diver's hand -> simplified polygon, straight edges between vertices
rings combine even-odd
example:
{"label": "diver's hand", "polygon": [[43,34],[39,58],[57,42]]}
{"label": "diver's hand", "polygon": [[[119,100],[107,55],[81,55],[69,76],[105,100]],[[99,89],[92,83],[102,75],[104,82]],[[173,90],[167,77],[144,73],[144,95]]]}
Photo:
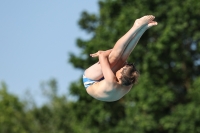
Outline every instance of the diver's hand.
{"label": "diver's hand", "polygon": [[103,51],[99,51],[97,52],[89,55],[92,57],[98,57],[102,52]]}
{"label": "diver's hand", "polygon": [[92,57],[99,57],[100,55],[108,57],[112,50],[112,49],[104,51],[99,50],[98,52],[91,54],[89,55]]}

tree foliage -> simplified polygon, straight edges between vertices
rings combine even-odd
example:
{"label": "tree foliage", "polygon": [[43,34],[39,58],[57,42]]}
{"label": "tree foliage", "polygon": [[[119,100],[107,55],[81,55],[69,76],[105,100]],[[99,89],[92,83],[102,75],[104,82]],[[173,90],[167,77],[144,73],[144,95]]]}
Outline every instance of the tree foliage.
{"label": "tree foliage", "polygon": [[17,97],[13,95],[8,93],[6,84],[2,82],[0,88],[0,132],[3,133],[25,133],[29,132],[34,131],[34,125],[32,125],[28,122],[33,120],[31,115],[27,114],[25,110],[25,102],[20,101]]}
{"label": "tree foliage", "polygon": [[[89,54],[100,50],[104,50],[112,48],[117,40],[130,29],[136,19],[142,16],[149,14],[155,15],[159,25],[146,32],[142,37],[130,57],[128,61],[135,62],[141,74],[138,84],[123,98],[116,102],[110,103],[106,103],[94,100],[88,96],[80,82],[72,84],[71,89],[72,94],[78,96],[77,106],[81,108],[85,106],[90,109],[79,113],[84,114],[82,119],[89,117],[91,123],[88,122],[88,128],[95,128],[99,131],[104,132],[127,132],[148,133],[183,132],[200,132],[198,127],[200,120],[195,117],[200,108],[196,106],[200,101],[193,98],[194,92],[198,92],[199,88],[197,84],[199,84],[200,69],[200,65],[199,61],[200,57],[200,26],[198,23],[200,19],[200,2],[193,0],[186,0],[182,1],[178,0],[173,1],[151,0],[153,1],[143,0],[138,0],[134,1],[130,0],[100,0],[99,5],[100,9],[99,14],[90,14],[83,11],[79,24],[82,29],[93,36],[88,40],[80,38],[77,41],[77,45],[83,52],[79,55],[75,55],[71,54],[70,62],[77,68],[84,70],[98,60],[90,58]],[[97,109],[99,111],[93,111]]]}

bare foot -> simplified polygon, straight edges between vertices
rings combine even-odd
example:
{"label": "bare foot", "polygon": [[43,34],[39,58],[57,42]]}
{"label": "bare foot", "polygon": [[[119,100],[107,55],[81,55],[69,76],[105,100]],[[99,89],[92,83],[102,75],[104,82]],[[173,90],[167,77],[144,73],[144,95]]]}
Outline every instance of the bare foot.
{"label": "bare foot", "polygon": [[152,21],[150,22],[144,26],[143,26],[139,32],[144,32],[148,29],[152,27],[157,25],[158,23],[156,21]]}
{"label": "bare foot", "polygon": [[133,26],[139,28],[140,28],[148,24],[153,21],[155,17],[152,15],[147,15],[142,17],[138,19],[137,18]]}
{"label": "bare foot", "polygon": [[151,28],[152,26],[156,26],[158,23],[155,21],[150,21],[152,22],[148,23],[147,28]]}

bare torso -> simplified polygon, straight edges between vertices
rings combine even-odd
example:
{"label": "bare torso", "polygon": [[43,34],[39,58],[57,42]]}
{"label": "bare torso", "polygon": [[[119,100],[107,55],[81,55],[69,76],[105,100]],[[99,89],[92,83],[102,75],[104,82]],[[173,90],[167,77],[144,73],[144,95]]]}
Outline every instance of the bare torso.
{"label": "bare torso", "polygon": [[96,99],[103,101],[112,102],[112,101],[116,101],[123,97],[123,96],[129,92],[132,87],[132,85],[128,86],[125,86],[118,83],[119,82],[110,83],[105,80],[102,80],[102,81],[94,83],[94,84],[90,86],[86,89],[88,94],[95,98]]}

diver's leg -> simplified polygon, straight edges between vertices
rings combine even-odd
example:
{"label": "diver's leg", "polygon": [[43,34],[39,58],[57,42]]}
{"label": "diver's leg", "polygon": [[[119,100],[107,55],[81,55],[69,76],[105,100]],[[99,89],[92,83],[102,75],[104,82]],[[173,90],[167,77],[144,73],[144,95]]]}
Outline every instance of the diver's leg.
{"label": "diver's leg", "polygon": [[157,22],[153,21],[151,21],[151,22],[143,27],[131,40],[128,44],[123,53],[121,57],[115,65],[115,66],[112,67],[113,72],[115,72],[121,68],[122,67],[123,67],[129,56],[137,44],[139,40],[146,30],[152,27],[153,26],[157,25]]}
{"label": "diver's leg", "polygon": [[[136,20],[132,28],[123,36],[117,41],[112,50],[112,51],[109,56],[109,62],[111,66],[111,68],[115,66],[116,66],[117,62],[121,62],[119,61],[123,54],[128,44],[129,46],[130,41],[133,40],[139,31],[145,26],[152,21],[155,17],[151,15],[148,15]],[[101,67],[99,63],[96,63],[90,67],[84,71],[86,72],[84,73],[86,77],[91,79],[96,80],[97,80],[104,76],[103,75],[101,69]],[[121,65],[122,64],[118,65],[121,66]],[[139,40],[138,38],[137,40]]]}
{"label": "diver's leg", "polygon": [[153,15],[149,15],[142,17],[139,19],[137,19],[131,29],[123,36],[118,40],[114,46],[112,51],[109,56],[109,60],[111,65],[111,69],[113,67],[122,56],[126,48],[129,44],[132,39],[133,41],[133,37],[135,40],[139,40],[140,39],[135,39],[135,35],[136,37],[139,31],[149,23],[155,18]]}
{"label": "diver's leg", "polygon": [[129,56],[137,44],[139,40],[146,30],[158,24],[156,23],[158,22],[153,21],[151,22],[147,25],[142,28],[136,35],[133,39],[132,37],[132,39],[127,46],[124,51],[122,56],[121,57],[122,60],[126,61]]}

